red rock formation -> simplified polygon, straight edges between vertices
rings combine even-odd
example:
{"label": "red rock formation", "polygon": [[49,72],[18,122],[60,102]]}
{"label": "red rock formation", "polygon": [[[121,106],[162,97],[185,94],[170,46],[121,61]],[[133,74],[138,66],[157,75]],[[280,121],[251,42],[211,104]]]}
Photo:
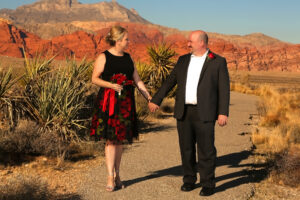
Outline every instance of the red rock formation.
{"label": "red rock formation", "polygon": [[[51,39],[51,44],[60,48],[65,48],[70,50],[71,54],[71,56],[75,55],[75,57],[80,58],[86,57],[89,58],[94,58],[96,53],[96,44],[94,39],[94,35],[89,34],[83,31],[79,31],[72,34],[65,35],[56,37]],[[60,56],[66,52],[59,52]]]}
{"label": "red rock formation", "polygon": [[[86,57],[94,60],[99,54],[109,47],[105,41],[105,37],[109,30],[108,27],[99,30],[95,35],[80,31],[70,34],[56,37],[49,40],[45,40],[5,22],[0,20],[0,54],[15,57],[23,57],[22,49],[23,47],[30,58],[38,53],[42,52],[57,56],[56,59],[63,59],[67,56],[74,55],[79,59]],[[210,38],[209,43],[209,48],[213,51],[223,56],[227,59],[229,69],[236,70],[257,70],[296,71],[300,71],[300,45],[280,44],[276,44],[271,46],[257,47],[249,45],[241,47],[222,39]],[[164,42],[171,44],[173,49],[178,53],[177,57],[188,52],[187,41],[183,35],[177,34],[170,35],[166,37],[159,30],[141,24],[125,23],[119,23],[123,26],[128,29],[130,42],[126,51],[129,52],[134,60],[145,62],[149,61],[149,57],[147,53],[147,46],[157,43]]]}
{"label": "red rock formation", "polygon": [[16,28],[12,25],[8,24],[5,22],[0,22],[0,50],[1,54],[14,57],[23,57],[21,49],[22,47],[23,41],[20,41],[20,33],[15,30]]}

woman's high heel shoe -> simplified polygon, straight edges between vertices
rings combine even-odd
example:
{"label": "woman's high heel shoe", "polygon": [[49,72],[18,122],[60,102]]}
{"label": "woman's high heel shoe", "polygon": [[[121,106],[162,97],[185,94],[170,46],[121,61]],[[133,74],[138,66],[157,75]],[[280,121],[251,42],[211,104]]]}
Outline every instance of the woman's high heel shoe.
{"label": "woman's high heel shoe", "polygon": [[[107,185],[106,187],[106,191],[111,192],[113,192],[116,188],[114,187],[116,187],[114,183],[114,176],[112,175],[108,175],[108,179],[112,180],[110,182],[114,184],[112,185]],[[109,183],[109,180],[108,181]]]}
{"label": "woman's high heel shoe", "polygon": [[120,178],[118,175],[115,179],[115,185],[116,189],[124,189],[125,187],[125,186],[120,179]]}
{"label": "woman's high heel shoe", "polygon": [[125,186],[122,182],[120,178],[119,173],[120,172],[116,171],[116,175],[114,181],[115,179],[115,185],[116,189],[121,189],[125,188]]}

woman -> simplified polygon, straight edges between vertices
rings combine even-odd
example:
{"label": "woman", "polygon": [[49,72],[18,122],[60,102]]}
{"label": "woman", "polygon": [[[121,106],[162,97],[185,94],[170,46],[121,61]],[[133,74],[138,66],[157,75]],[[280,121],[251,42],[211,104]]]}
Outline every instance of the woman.
{"label": "woman", "polygon": [[152,99],[144,84],[140,78],[129,54],[124,52],[124,50],[127,46],[128,42],[128,34],[127,30],[119,26],[113,26],[106,37],[106,41],[112,47],[100,54],[95,63],[92,78],[93,83],[101,87],[98,93],[95,112],[92,121],[91,135],[95,136],[96,140],[105,139],[106,141],[105,149],[106,163],[108,172],[108,176],[106,190],[111,191],[122,188],[123,185],[120,179],[119,171],[123,147],[121,142],[126,139],[131,144],[133,139],[138,137],[137,124],[134,95],[134,84],[135,84],[144,97],[149,101]]}

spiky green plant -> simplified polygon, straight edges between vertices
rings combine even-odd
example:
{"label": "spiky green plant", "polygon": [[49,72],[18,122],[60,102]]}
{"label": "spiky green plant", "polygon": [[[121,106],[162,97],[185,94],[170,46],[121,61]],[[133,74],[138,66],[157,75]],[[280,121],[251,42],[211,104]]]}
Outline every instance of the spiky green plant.
{"label": "spiky green plant", "polygon": [[93,67],[93,62],[91,61],[87,61],[86,58],[84,58],[78,63],[75,58],[71,59],[66,58],[67,63],[66,65],[68,69],[68,75],[79,81],[83,81],[85,82],[90,81],[92,73]]}
{"label": "spiky green plant", "polygon": [[150,65],[145,63],[139,62],[137,62],[136,65],[137,70],[140,77],[142,81],[146,84],[148,84],[149,83],[149,79],[151,71],[151,69],[152,69]]}
{"label": "spiky green plant", "polygon": [[66,64],[58,69],[49,70],[51,62],[53,58],[41,61],[42,59],[34,57],[33,62],[27,62],[26,68],[25,91],[26,112],[44,129],[48,129],[57,131],[57,133],[61,134],[63,140],[71,141],[72,140],[78,141],[80,139],[77,133],[78,130],[84,128],[83,123],[86,119],[82,119],[81,111],[86,107],[85,102],[86,98],[85,93],[87,89],[86,85],[89,81],[88,74],[91,69],[92,62],[87,62],[84,58],[81,62],[77,62],[75,59],[67,59]]}
{"label": "spiky green plant", "polygon": [[169,75],[175,64],[174,60],[172,59],[176,54],[176,53],[172,48],[171,50],[171,45],[167,45],[166,43],[161,43],[161,44],[150,46],[147,48],[150,59],[151,72],[149,78],[149,83],[148,85],[154,90],[158,89],[161,85],[161,84],[167,77]]}
{"label": "spiky green plant", "polygon": [[11,127],[14,123],[13,118],[13,112],[14,114],[13,108],[14,110],[13,103],[11,102],[15,101],[15,99],[10,93],[9,95],[9,91],[21,77],[18,77],[13,79],[12,76],[12,69],[10,68],[9,70],[5,71],[4,72],[1,68],[0,71],[0,109],[1,113],[0,116],[3,116],[0,118],[9,118],[10,123]]}
{"label": "spiky green plant", "polygon": [[29,110],[30,115],[44,128],[53,129],[60,133],[64,140],[79,140],[76,130],[84,127],[81,123],[85,119],[79,119],[78,116],[80,111],[85,105],[85,95],[86,89],[85,85],[81,82],[76,80],[72,76],[68,76],[67,73],[68,69],[66,68],[64,69],[49,73],[48,74],[38,78],[36,82],[31,85],[32,90],[31,93],[27,93],[29,97],[26,100]]}
{"label": "spiky green plant", "polygon": [[38,76],[40,76],[45,73],[50,71],[52,62],[55,57],[55,56],[52,57],[48,59],[44,57],[43,57],[42,53],[37,54],[34,58],[30,59],[29,59],[24,50],[24,64],[25,72],[23,77],[23,81],[25,85],[29,83],[30,81],[34,81]]}
{"label": "spiky green plant", "polygon": [[13,85],[12,82],[12,71],[10,68],[9,70],[5,72],[1,70],[0,73],[0,100],[2,101],[6,101],[5,95],[11,87]]}

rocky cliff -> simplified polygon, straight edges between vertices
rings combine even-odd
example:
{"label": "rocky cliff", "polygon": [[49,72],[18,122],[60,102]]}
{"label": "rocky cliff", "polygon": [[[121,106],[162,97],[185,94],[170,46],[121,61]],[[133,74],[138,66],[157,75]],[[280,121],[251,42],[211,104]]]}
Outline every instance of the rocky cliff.
{"label": "rocky cliff", "polygon": [[[85,57],[93,59],[103,51],[109,47],[104,40],[110,26],[104,27],[93,34],[82,31],[78,31],[73,33],[52,38],[48,40],[39,37],[22,29],[19,29],[6,21],[0,20],[0,54],[15,57],[24,57],[22,49],[23,47],[30,58],[34,56],[38,53],[42,52],[52,55],[57,55],[57,59],[63,59],[67,56],[74,55],[79,59]],[[275,71],[300,71],[300,45],[294,45],[283,43],[278,43],[261,47],[249,46],[241,46],[219,38],[210,38],[209,46],[211,50],[225,57],[228,63],[229,69],[236,70],[262,70],[266,71],[270,70]],[[147,46],[164,41],[172,45],[173,49],[180,55],[189,52],[186,43],[186,37],[182,34],[170,34],[166,36],[158,29],[141,24],[129,23],[118,23],[128,29],[130,42],[127,50],[132,56],[135,61],[139,60],[145,62],[150,61],[147,52]]]}

